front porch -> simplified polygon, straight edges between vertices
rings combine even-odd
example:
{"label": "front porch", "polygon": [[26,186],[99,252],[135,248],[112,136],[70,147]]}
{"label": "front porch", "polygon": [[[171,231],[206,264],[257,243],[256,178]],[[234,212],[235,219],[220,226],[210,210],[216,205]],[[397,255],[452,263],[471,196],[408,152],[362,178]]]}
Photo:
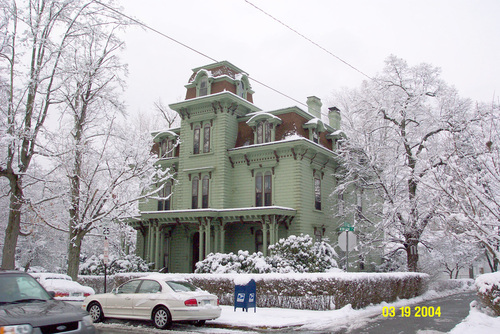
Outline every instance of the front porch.
{"label": "front porch", "polygon": [[[129,223],[139,232],[137,253],[153,264],[153,270],[159,270],[163,269],[170,272],[193,272],[195,263],[202,260],[210,253],[217,253],[234,252],[240,249],[251,251],[261,250],[267,256],[267,246],[278,242],[280,231],[287,231],[296,214],[296,210],[291,208],[274,206],[266,207],[237,208],[225,209],[203,209],[141,212],[141,219]],[[251,234],[257,239],[257,232],[261,242],[261,248],[257,245],[257,241],[252,240]]]}

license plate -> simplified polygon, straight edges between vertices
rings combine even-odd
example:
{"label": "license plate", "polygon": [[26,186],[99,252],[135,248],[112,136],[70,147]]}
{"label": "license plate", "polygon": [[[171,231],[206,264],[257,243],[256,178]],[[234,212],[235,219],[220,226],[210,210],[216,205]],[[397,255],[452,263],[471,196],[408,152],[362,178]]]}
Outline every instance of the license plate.
{"label": "license plate", "polygon": [[210,305],[211,304],[211,300],[204,300],[203,303],[203,305]]}
{"label": "license plate", "polygon": [[73,292],[75,293],[71,293],[71,296],[75,297],[79,297],[82,296],[82,293],[81,293]]}

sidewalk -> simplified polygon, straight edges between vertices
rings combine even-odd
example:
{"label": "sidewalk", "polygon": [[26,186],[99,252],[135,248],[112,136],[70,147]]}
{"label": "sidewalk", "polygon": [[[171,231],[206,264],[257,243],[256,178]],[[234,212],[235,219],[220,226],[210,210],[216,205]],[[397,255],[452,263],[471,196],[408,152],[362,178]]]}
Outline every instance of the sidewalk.
{"label": "sidewalk", "polygon": [[339,310],[319,311],[267,308],[257,308],[257,312],[250,308],[248,312],[244,312],[240,309],[234,310],[233,306],[222,306],[222,312],[221,317],[215,320],[206,322],[208,326],[213,327],[240,329],[253,329],[257,330],[290,328],[300,331],[322,331],[332,328],[340,329],[354,326],[358,328],[362,327],[370,321],[372,317],[382,315],[382,310],[384,306],[393,306],[397,309],[403,306],[411,305],[428,301],[438,298],[460,293],[465,291],[454,290],[438,293],[434,291],[429,291],[421,296],[407,300],[401,300],[391,303],[385,303],[369,306],[363,309],[355,310],[349,305]]}

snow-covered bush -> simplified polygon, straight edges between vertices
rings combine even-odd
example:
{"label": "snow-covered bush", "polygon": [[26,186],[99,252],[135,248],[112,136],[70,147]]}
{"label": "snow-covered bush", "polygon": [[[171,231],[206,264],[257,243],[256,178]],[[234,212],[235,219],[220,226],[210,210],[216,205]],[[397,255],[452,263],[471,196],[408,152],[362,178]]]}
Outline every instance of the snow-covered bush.
{"label": "snow-covered bush", "polygon": [[476,287],[478,296],[483,304],[488,307],[498,316],[500,316],[500,272],[493,272],[495,273],[483,274],[476,278]]}
{"label": "snow-covered bush", "polygon": [[[109,260],[109,264],[107,268],[107,274],[112,275],[112,274],[130,272],[148,272],[151,265],[138,256],[134,254],[130,254],[120,258],[110,256]],[[103,255],[97,256],[93,255],[87,259],[84,263],[80,265],[80,275],[104,275],[104,268]]]}
{"label": "snow-covered bush", "polygon": [[265,258],[261,252],[251,254],[247,251],[240,250],[237,254],[231,253],[227,254],[219,253],[210,253],[204,260],[197,263],[195,273],[266,273],[271,272],[270,265],[266,262]]}
{"label": "snow-covered bush", "polygon": [[266,257],[260,252],[251,254],[247,251],[238,250],[238,254],[230,253],[229,254],[213,253],[209,254],[204,260],[197,263],[195,273],[285,273],[294,272],[298,273],[313,272],[324,272],[337,267],[337,263],[333,257],[338,257],[332,246],[328,244],[327,240],[319,242],[314,242],[310,236],[304,235],[292,236],[286,239],[282,239],[276,244],[269,246],[270,256]]}
{"label": "snow-covered bush", "polygon": [[333,257],[338,257],[332,246],[326,242],[328,241],[314,242],[312,237],[302,234],[299,236],[291,236],[286,239],[280,239],[278,243],[269,246],[270,255],[268,261],[272,266],[275,272],[283,273],[292,272],[302,273],[309,272],[324,272],[332,268],[337,268],[337,263]]}

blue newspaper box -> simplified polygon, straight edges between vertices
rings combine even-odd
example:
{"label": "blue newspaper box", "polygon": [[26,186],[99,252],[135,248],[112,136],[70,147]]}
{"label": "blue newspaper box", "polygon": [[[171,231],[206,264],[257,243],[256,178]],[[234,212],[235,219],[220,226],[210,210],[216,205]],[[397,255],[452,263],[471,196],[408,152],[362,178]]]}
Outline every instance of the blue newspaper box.
{"label": "blue newspaper box", "polygon": [[256,312],[256,284],[255,280],[251,279],[246,285],[235,285],[234,298],[234,312],[237,308],[241,308],[248,313],[248,308],[254,308],[254,312]]}

